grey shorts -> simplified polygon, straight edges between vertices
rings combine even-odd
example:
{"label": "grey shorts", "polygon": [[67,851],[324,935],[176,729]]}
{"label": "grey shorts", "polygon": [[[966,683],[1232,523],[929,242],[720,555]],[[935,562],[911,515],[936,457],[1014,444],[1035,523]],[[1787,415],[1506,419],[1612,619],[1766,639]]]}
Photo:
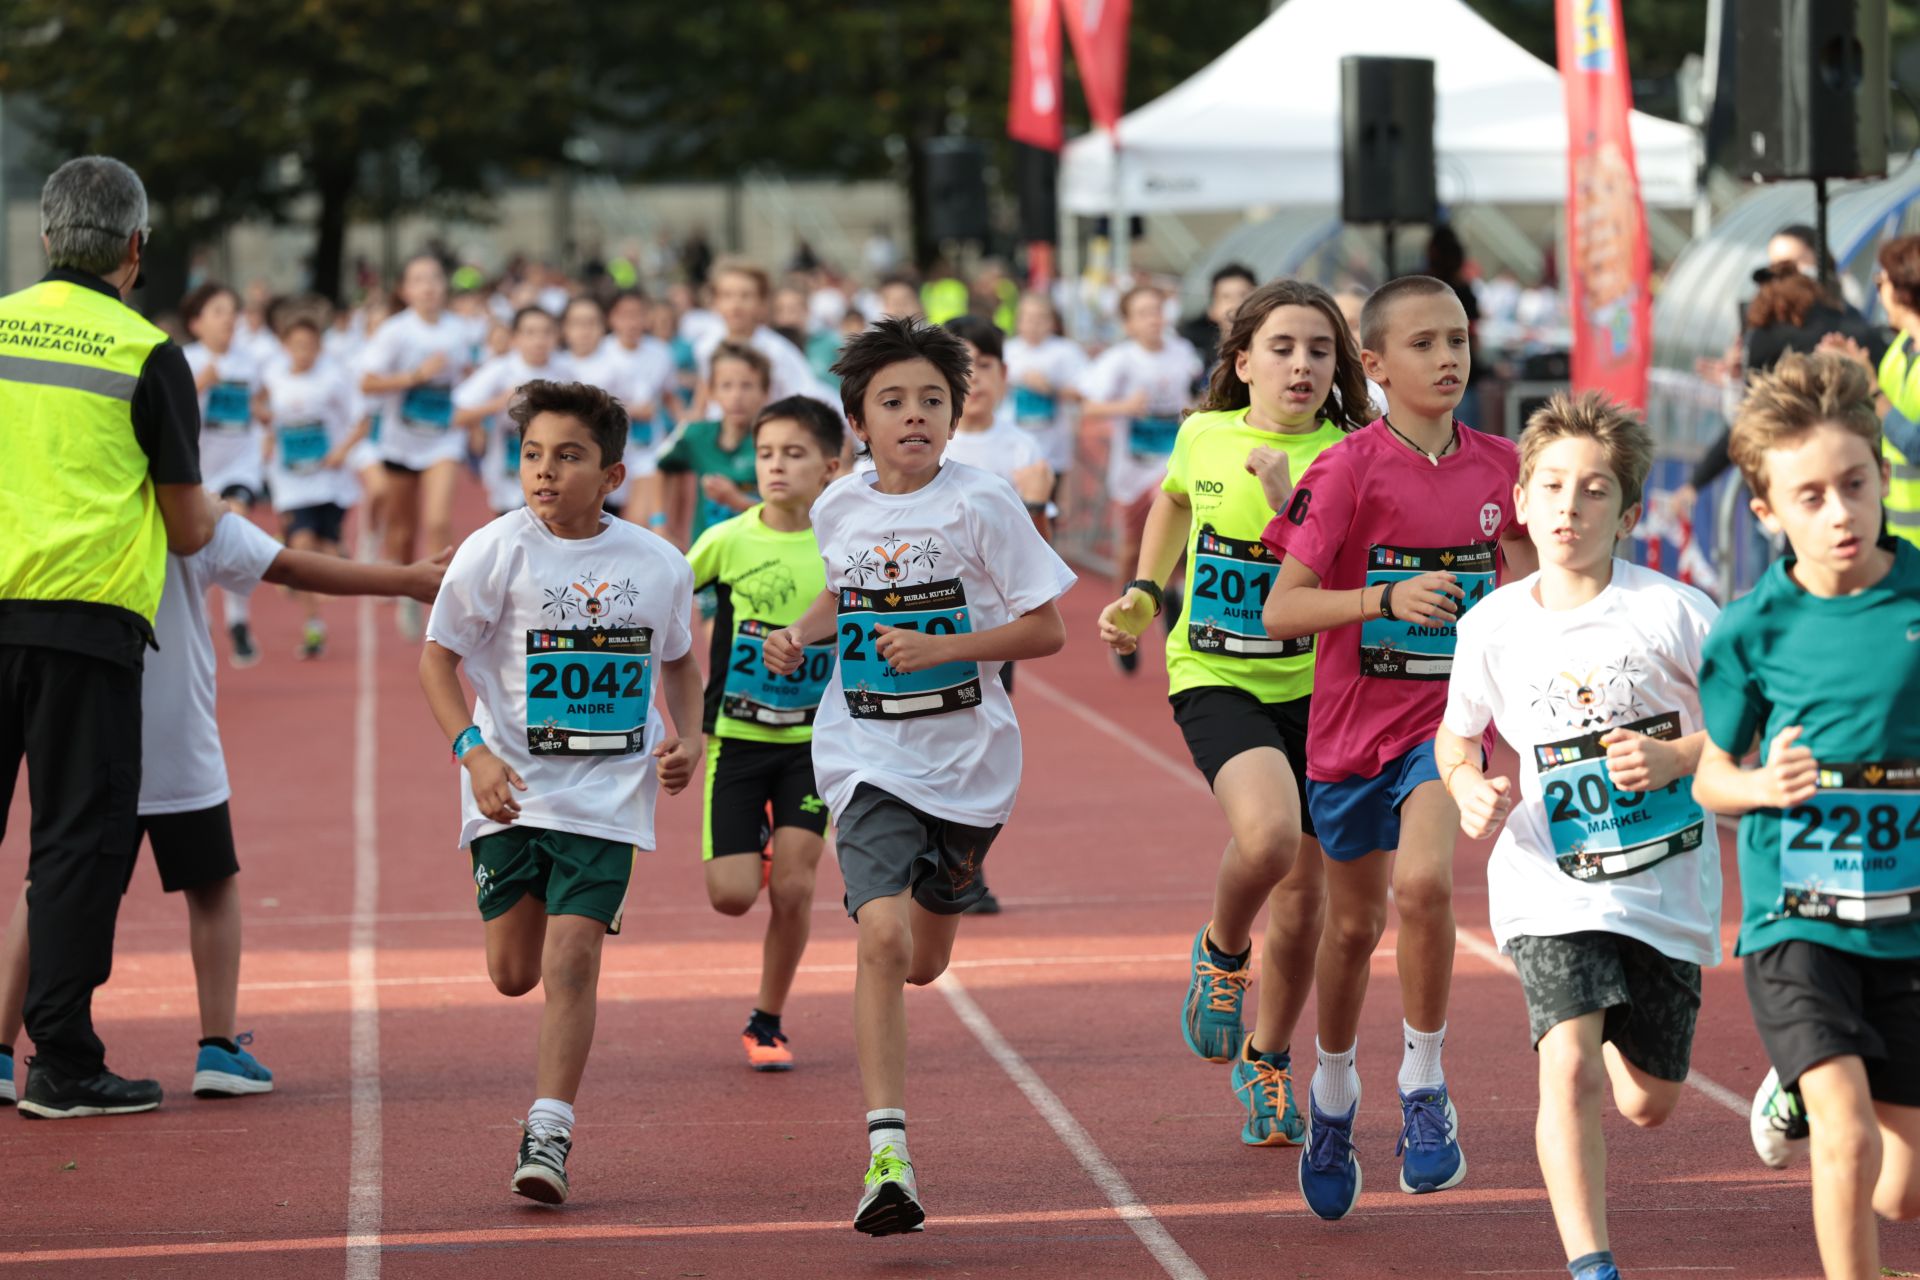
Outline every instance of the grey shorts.
{"label": "grey shorts", "polygon": [[961,914],[987,892],[980,866],[1001,827],[976,828],[930,815],[877,788],[861,782],[835,822],[836,849],[845,888],[845,907],[853,918],[865,903],[911,889],[914,901],[930,912],[943,915]]}
{"label": "grey shorts", "polygon": [[1526,997],[1532,1042],[1535,1046],[1557,1024],[1594,1012],[1604,1012],[1602,1040],[1613,1042],[1625,1059],[1657,1079],[1680,1082],[1686,1078],[1701,995],[1701,970],[1697,964],[1673,959],[1637,939],[1601,930],[1554,936],[1515,935],[1508,945]]}

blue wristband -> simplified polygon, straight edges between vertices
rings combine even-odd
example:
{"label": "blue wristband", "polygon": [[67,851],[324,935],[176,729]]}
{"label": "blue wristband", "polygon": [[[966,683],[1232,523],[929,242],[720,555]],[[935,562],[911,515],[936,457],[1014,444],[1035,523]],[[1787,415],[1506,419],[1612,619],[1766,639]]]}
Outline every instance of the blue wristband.
{"label": "blue wristband", "polygon": [[470,725],[461,731],[452,744],[452,752],[455,759],[460,761],[474,746],[483,744],[484,739],[477,725]]}

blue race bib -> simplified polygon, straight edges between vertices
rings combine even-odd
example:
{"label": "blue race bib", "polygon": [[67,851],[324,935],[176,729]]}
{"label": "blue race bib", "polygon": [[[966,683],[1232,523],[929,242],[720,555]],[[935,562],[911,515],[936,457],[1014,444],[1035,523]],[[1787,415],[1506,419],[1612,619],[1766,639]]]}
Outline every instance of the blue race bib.
{"label": "blue race bib", "polygon": [[1776,915],[1858,926],[1903,923],[1920,919],[1920,761],[1821,764],[1816,795],[1780,814],[1782,897]]}
{"label": "blue race bib", "polygon": [[970,634],[972,630],[963,585],[957,579],[909,586],[892,586],[880,590],[844,589],[839,592],[838,618],[842,687],[852,717],[897,720],[977,708],[982,696],[977,662],[951,662],[911,674],[898,672],[879,656],[875,646],[881,625],[936,634]]}
{"label": "blue race bib", "polygon": [[1283,641],[1268,636],[1262,617],[1264,605],[1279,570],[1275,556],[1259,541],[1236,540],[1214,532],[1210,525],[1203,525],[1195,538],[1189,609],[1188,643],[1193,652],[1249,659],[1272,659],[1313,653],[1313,636]]}
{"label": "blue race bib", "polygon": [[528,748],[534,756],[626,754],[643,750],[652,693],[651,628],[611,630],[593,628],[526,632],[526,690]]}
{"label": "blue race bib", "polygon": [[[1564,874],[1583,882],[1611,880],[1637,874],[1673,856],[1698,849],[1703,844],[1706,816],[1692,798],[1690,775],[1652,792],[1627,792],[1612,787],[1601,732],[1535,747],[1556,862]],[[1617,727],[1665,741],[1681,738],[1678,714],[1666,713]]]}
{"label": "blue race bib", "polygon": [[321,468],[330,449],[330,442],[325,425],[319,421],[281,425],[276,428],[282,466],[288,472],[297,474],[310,473]]}
{"label": "blue race bib", "polygon": [[1016,421],[1019,425],[1032,428],[1047,428],[1053,425],[1057,416],[1057,400],[1054,394],[1038,392],[1027,386],[1015,386],[1014,391],[1014,412]]}
{"label": "blue race bib", "polygon": [[403,395],[400,411],[401,425],[411,430],[436,433],[445,432],[452,424],[453,405],[450,387],[423,384],[409,389]]}
{"label": "blue race bib", "polygon": [[502,426],[502,472],[508,477],[517,479],[520,472],[521,433],[518,429],[510,426]]}
{"label": "blue race bib", "polygon": [[[1405,680],[1445,680],[1449,678],[1458,633],[1454,622],[1432,628],[1409,621],[1370,617],[1361,624],[1360,671],[1363,676]],[[1496,561],[1494,544],[1486,543],[1448,548],[1406,548],[1377,545],[1369,547],[1366,586],[1405,581],[1430,572],[1451,572],[1466,595],[1457,604],[1460,615],[1494,590]]]}
{"label": "blue race bib", "polygon": [[801,665],[785,677],[771,673],[764,663],[764,637],[781,628],[751,618],[741,621],[736,631],[721,702],[721,715],[771,728],[786,728],[812,724],[833,668],[834,644],[807,645]]}
{"label": "blue race bib", "polygon": [[1137,457],[1166,457],[1172,453],[1181,423],[1177,417],[1136,417],[1129,421],[1128,450]]}
{"label": "blue race bib", "polygon": [[245,383],[218,382],[209,389],[204,421],[206,427],[220,431],[245,431],[252,417],[251,390]]}

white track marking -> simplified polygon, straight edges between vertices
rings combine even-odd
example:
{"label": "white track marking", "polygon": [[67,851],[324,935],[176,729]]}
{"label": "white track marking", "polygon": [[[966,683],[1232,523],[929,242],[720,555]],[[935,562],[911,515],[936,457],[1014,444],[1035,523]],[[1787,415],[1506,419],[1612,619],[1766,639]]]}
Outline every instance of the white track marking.
{"label": "white track marking", "polygon": [[358,645],[354,764],[354,840],[352,920],[349,937],[348,974],[351,1013],[349,1059],[351,1122],[345,1275],[348,1280],[378,1280],[381,1273],[381,1234],[383,1206],[383,1139],[379,1033],[379,987],[376,958],[376,922],[379,897],[376,794],[377,708],[377,630],[372,599],[358,600]]}
{"label": "white track marking", "polygon": [[950,971],[934,984],[977,1040],[1023,1093],[1138,1238],[1172,1280],[1206,1280],[1205,1272],[1183,1251],[1156,1216],[1140,1201],[1127,1181],[1064,1104],[1005,1039]]}

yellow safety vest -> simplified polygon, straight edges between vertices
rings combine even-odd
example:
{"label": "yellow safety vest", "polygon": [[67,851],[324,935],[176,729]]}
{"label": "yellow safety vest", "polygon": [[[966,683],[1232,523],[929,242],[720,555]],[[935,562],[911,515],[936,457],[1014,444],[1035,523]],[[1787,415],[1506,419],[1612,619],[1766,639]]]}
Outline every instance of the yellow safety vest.
{"label": "yellow safety vest", "polygon": [[140,617],[150,632],[164,582],[166,537],[146,454],[135,436],[130,409],[135,386],[150,354],[168,336],[115,298],[67,280],[48,280],[0,299],[0,601],[83,602],[117,607]]}
{"label": "yellow safety vest", "polygon": [[[1882,450],[1891,468],[1892,476],[1885,508],[1889,531],[1920,547],[1920,464],[1920,459],[1911,460],[1883,437]],[[1902,335],[1889,347],[1879,367],[1879,382],[1891,405],[1909,419],[1920,421],[1920,362],[1909,349],[1910,340]]]}

